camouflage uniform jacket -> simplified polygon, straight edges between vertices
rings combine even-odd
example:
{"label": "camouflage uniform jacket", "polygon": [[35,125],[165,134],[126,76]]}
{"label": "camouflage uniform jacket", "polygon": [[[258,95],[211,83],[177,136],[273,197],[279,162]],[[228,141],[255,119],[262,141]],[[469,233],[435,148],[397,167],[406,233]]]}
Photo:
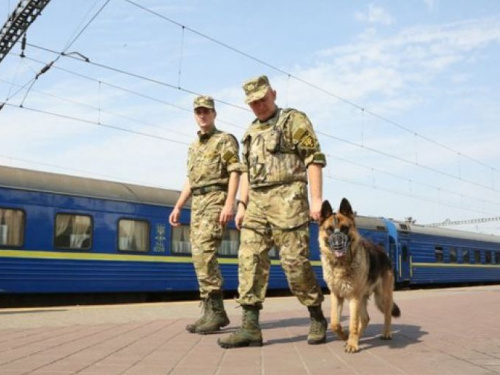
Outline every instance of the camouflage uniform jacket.
{"label": "camouflage uniform jacket", "polygon": [[298,181],[307,182],[307,166],[312,163],[326,166],[326,158],[320,151],[320,147],[311,123],[305,114],[294,109],[278,109],[276,114],[270,119],[265,122],[254,120],[242,139],[243,149],[243,172],[248,172],[249,183],[251,188],[256,188]]}
{"label": "camouflage uniform jacket", "polygon": [[198,133],[198,138],[190,145],[188,153],[188,177],[191,189],[214,185],[228,185],[230,173],[234,171],[240,172],[241,167],[238,154],[239,150],[239,146],[236,139],[233,135],[218,130],[214,127],[210,133],[206,134]]}

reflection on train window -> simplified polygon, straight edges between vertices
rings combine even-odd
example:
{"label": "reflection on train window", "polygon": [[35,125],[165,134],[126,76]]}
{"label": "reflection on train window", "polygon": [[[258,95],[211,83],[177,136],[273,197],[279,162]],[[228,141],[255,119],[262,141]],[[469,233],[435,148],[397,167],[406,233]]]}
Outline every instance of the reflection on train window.
{"label": "reflection on train window", "polygon": [[0,208],[0,246],[22,246],[24,239],[24,227],[25,223],[24,216],[24,212],[20,210],[12,209]]}
{"label": "reflection on train window", "polygon": [[239,231],[235,229],[227,229],[227,227],[224,231],[223,237],[220,248],[218,250],[218,254],[224,256],[237,256],[239,247]]}
{"label": "reflection on train window", "polygon": [[492,262],[492,256],[491,251],[485,251],[485,263],[487,264],[491,264]]}
{"label": "reflection on train window", "polygon": [[481,262],[480,251],[478,250],[474,250],[474,261],[476,264],[480,264]]}
{"label": "reflection on train window", "polygon": [[183,225],[172,228],[172,241],[171,250],[173,254],[182,254],[186,255],[191,254],[190,233],[190,227],[187,225]]}
{"label": "reflection on train window", "polygon": [[269,250],[268,255],[269,257],[274,259],[278,259],[279,257],[279,253],[276,247],[274,246]]}
{"label": "reflection on train window", "polygon": [[462,263],[470,263],[470,259],[469,250],[467,249],[463,249],[461,250],[462,258]]}
{"label": "reflection on train window", "polygon": [[125,219],[120,219],[118,225],[118,249],[121,251],[127,251],[148,252],[150,246],[149,242],[150,234],[150,227],[148,222],[144,221]]}
{"label": "reflection on train window", "polygon": [[67,249],[82,249],[86,250],[90,249],[91,244],[92,222],[90,216],[67,214],[57,214],[55,218],[55,233],[54,244],[56,248]]}
{"label": "reflection on train window", "polygon": [[436,246],[435,249],[435,262],[438,263],[442,263],[444,262],[444,258],[443,249],[441,246]]}
{"label": "reflection on train window", "polygon": [[449,253],[450,259],[450,263],[457,263],[457,252],[456,248],[451,247]]}

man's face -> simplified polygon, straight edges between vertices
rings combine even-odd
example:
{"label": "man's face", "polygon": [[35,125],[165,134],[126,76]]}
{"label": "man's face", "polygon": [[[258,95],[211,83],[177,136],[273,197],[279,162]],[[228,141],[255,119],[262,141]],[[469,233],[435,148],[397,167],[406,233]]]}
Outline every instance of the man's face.
{"label": "man's face", "polygon": [[260,121],[264,121],[270,118],[274,114],[276,110],[276,106],[275,102],[276,98],[276,90],[269,89],[265,96],[258,100],[249,103],[249,105],[255,115]]}
{"label": "man's face", "polygon": [[215,117],[216,117],[216,113],[214,109],[212,109],[201,107],[197,107],[194,111],[196,121],[200,128],[200,129],[203,133],[207,133],[211,130],[214,125]]}

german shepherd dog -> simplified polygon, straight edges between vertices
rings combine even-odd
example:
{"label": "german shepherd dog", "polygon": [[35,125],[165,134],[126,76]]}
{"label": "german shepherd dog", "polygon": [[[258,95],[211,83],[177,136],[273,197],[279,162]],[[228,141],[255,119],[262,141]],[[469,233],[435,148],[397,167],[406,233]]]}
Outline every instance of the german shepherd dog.
{"label": "german shepherd dog", "polygon": [[[324,278],[331,293],[331,329],[343,340],[347,340],[345,351],[349,353],[359,352],[359,340],[369,322],[369,316],[367,310],[367,302],[372,293],[375,295],[375,304],[384,315],[384,327],[381,339],[388,340],[392,339],[391,330],[391,317],[400,317],[400,309],[393,301],[393,294],[394,276],[390,259],[383,248],[364,238],[360,235],[355,225],[355,215],[348,200],[343,197],[338,213],[333,212],[331,205],[328,201],[323,201],[319,232],[319,240]],[[349,336],[343,329],[340,323],[344,299],[348,299],[350,311]]]}

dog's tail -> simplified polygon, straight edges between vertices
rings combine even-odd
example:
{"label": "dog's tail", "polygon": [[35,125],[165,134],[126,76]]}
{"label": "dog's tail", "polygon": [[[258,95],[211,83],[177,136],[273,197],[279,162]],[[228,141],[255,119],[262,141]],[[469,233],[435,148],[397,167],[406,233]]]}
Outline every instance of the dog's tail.
{"label": "dog's tail", "polygon": [[401,312],[398,305],[394,302],[393,301],[392,309],[391,313],[392,317],[396,317],[397,318],[401,316]]}

